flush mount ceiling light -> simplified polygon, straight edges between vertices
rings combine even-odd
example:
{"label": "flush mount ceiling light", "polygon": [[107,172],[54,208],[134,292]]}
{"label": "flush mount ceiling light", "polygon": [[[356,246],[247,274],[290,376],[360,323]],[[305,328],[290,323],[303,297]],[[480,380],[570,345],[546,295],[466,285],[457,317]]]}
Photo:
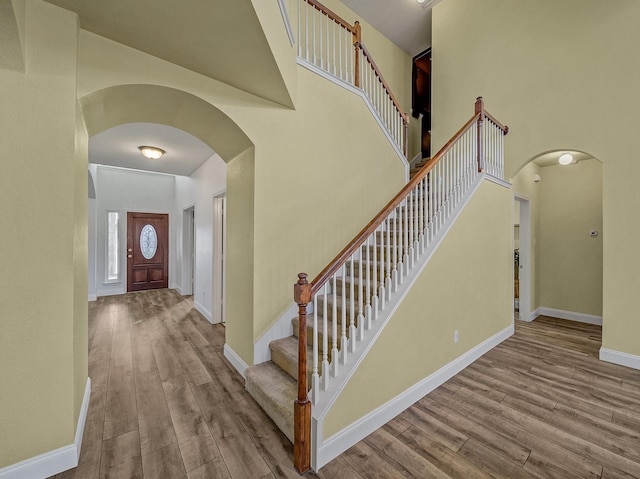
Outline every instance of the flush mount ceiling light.
{"label": "flush mount ceiling light", "polygon": [[149,146],[138,146],[141,153],[145,158],[153,160],[158,159],[166,152],[160,148]]}
{"label": "flush mount ceiling light", "polygon": [[563,153],[559,158],[559,164],[564,165],[568,165],[572,163],[573,163],[573,156],[569,153]]}
{"label": "flush mount ceiling light", "polygon": [[429,8],[436,4],[439,0],[416,0],[419,5],[423,8]]}

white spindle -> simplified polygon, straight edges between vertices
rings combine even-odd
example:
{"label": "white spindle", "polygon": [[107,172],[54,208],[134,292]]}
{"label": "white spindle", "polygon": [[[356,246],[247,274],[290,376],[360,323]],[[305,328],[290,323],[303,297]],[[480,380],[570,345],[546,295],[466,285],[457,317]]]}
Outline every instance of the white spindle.
{"label": "white spindle", "polygon": [[385,287],[387,274],[386,265],[386,254],[385,247],[386,249],[385,238],[385,225],[387,224],[387,220],[385,219],[380,226],[380,266],[379,283],[378,290],[379,306],[381,310],[385,308],[386,302],[386,289]]}
{"label": "white spindle", "polygon": [[371,270],[372,266],[370,238],[365,241],[366,261],[366,272],[365,295],[366,302],[365,305],[365,320],[366,328],[368,331],[371,327],[371,318],[372,314],[371,307]]}
{"label": "white spindle", "polygon": [[355,320],[356,316],[355,311],[355,269],[354,262],[355,254],[350,257],[350,293],[349,298],[350,302],[349,313],[349,319],[350,323],[349,328],[349,343],[350,347],[349,349],[352,354],[355,350],[356,344],[356,331]]}
{"label": "white spindle", "polygon": [[316,294],[313,298],[313,333],[312,348],[313,352],[312,371],[312,400],[313,404],[317,404],[320,390],[320,383],[318,371],[319,356],[318,351],[318,295]]}
{"label": "white spindle", "polygon": [[342,365],[346,364],[347,360],[348,339],[347,338],[347,307],[346,302],[347,298],[346,291],[346,262],[341,269],[341,275],[342,273],[341,282],[341,295],[342,301],[341,308],[341,340],[340,344],[341,356]]}
{"label": "white spindle", "polygon": [[362,252],[362,247],[359,250],[358,273],[358,314],[357,329],[359,332],[359,339],[362,340],[364,339],[364,313],[363,294],[364,296],[363,287],[363,262],[364,258]]}
{"label": "white spindle", "polygon": [[337,308],[338,304],[337,285],[337,273],[332,276],[332,303],[333,308],[332,313],[332,338],[331,361],[331,372],[333,377],[337,377],[338,371],[339,358],[338,355],[338,330],[337,326],[338,322],[338,315]]}
{"label": "white spindle", "polygon": [[372,313],[372,318],[374,321],[377,320],[378,314],[378,286],[377,282],[378,272],[378,260],[377,233],[377,228],[372,235],[373,249],[373,258],[372,285],[372,297],[371,301]]}
{"label": "white spindle", "polygon": [[329,377],[330,375],[329,370],[328,353],[329,349],[328,342],[329,331],[328,326],[328,282],[323,287],[323,299],[322,344],[322,373],[321,375],[323,388],[326,392],[329,386]]}

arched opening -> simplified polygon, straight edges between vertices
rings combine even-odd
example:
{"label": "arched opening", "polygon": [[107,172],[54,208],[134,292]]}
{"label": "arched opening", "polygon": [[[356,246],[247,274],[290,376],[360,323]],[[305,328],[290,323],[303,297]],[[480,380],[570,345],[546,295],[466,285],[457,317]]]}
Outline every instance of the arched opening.
{"label": "arched opening", "polygon": [[[514,281],[520,280],[514,284],[514,308],[520,306],[520,319],[530,321],[541,315],[595,324],[602,324],[603,258],[603,238],[602,163],[590,154],[574,149],[559,149],[539,154],[527,161],[513,178],[514,202]],[[521,224],[525,215],[527,224]],[[526,307],[528,296],[530,307]],[[515,264],[519,256],[520,264]]]}
{"label": "arched opening", "polygon": [[[90,174],[93,173],[97,194],[89,213],[96,226],[89,231],[90,253],[96,256],[90,260],[90,295],[92,299],[91,278],[94,278],[94,296],[125,293],[127,257],[126,213],[133,211],[169,215],[169,286],[185,294],[193,294],[195,307],[211,322],[214,318],[213,311],[220,310],[213,293],[220,288],[214,281],[213,268],[216,236],[213,197],[226,194],[232,198],[246,195],[253,187],[253,144],[236,123],[216,107],[196,96],[177,89],[153,85],[119,85],[86,95],[80,102],[89,137]],[[226,224],[229,238],[247,235],[245,230],[253,228],[253,203],[244,201],[234,208],[237,203],[232,203]],[[108,216],[111,211],[119,220],[117,230],[119,267],[116,274],[108,275]],[[166,156],[152,164],[141,157],[137,147],[150,142],[166,151]],[[245,241],[235,242],[230,240],[230,254],[242,261],[251,261],[252,245]],[[205,154],[202,161],[184,169],[194,156]],[[254,274],[249,268],[241,268],[245,276]],[[227,167],[241,174],[227,175]],[[176,146],[174,151],[163,142]],[[175,162],[174,169],[169,166],[171,160]],[[241,277],[250,284],[251,278]]]}

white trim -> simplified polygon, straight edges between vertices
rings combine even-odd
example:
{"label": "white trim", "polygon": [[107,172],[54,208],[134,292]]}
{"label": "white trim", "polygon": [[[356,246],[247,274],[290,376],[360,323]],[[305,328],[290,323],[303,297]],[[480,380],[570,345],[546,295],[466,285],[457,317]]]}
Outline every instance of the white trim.
{"label": "white trim", "polygon": [[316,422],[312,428],[312,432],[316,438],[317,452],[313,462],[313,469],[317,471],[326,464],[358,442],[385,424],[420,399],[425,396],[472,363],[484,354],[514,334],[514,324],[511,325],[495,334],[411,387],[402,393],[324,441],[322,441],[322,425]]}
{"label": "white trim", "polygon": [[602,316],[599,316],[576,312],[544,307],[540,307],[536,316],[541,315],[574,321],[590,324],[602,325]]}
{"label": "white trim", "polygon": [[295,40],[286,7],[283,0],[277,0],[281,11],[282,16],[289,39],[290,43],[292,46],[295,44]]}
{"label": "white trim", "polygon": [[182,292],[182,290],[178,284],[176,283],[172,283],[171,285],[170,283],[169,289],[173,289],[177,291],[180,295],[184,295]]}
{"label": "white trim", "polygon": [[609,349],[602,347],[601,346],[599,354],[599,358],[600,360],[624,366],[640,370],[640,356],[630,354]]}
{"label": "white trim", "polygon": [[0,470],[0,479],[40,479],[52,476],[77,466],[78,462],[87,415],[91,390],[91,383],[90,378],[87,378],[85,392],[78,419],[74,443],[20,462],[6,467]]}
{"label": "white trim", "polygon": [[97,296],[100,297],[107,296],[122,295],[127,293],[126,289],[123,285],[122,287],[115,289],[110,289],[98,290],[97,292]]}
{"label": "white trim", "polygon": [[527,321],[525,318],[520,318],[523,320],[530,322],[534,320],[539,316],[541,315],[541,308],[536,308],[538,309],[533,310],[530,315],[530,317]]}
{"label": "white trim", "polygon": [[245,370],[249,367],[236,352],[226,343],[224,345],[224,356],[233,366],[240,374],[244,379],[245,375]]}
{"label": "white trim", "polygon": [[97,299],[97,294],[93,293],[89,293],[88,296],[88,301],[96,301]]}
{"label": "white trim", "polygon": [[363,90],[354,86],[331,74],[321,69],[302,58],[297,57],[297,63],[313,72],[334,83],[360,96],[363,100],[381,129],[383,133],[387,138],[391,145],[402,162],[405,169],[405,181],[409,181],[410,167],[409,162],[388,131],[378,113],[373,106],[370,100]]}
{"label": "white trim", "polygon": [[212,317],[212,313],[206,308],[198,301],[194,299],[194,308],[202,314],[209,322],[213,324]]}
{"label": "white trim", "polygon": [[293,335],[293,328],[292,319],[297,316],[298,311],[298,307],[296,303],[292,303],[278,319],[262,334],[254,344],[254,364],[259,364],[271,360],[271,352],[269,345],[272,341]]}
{"label": "white trim", "polygon": [[509,182],[505,180],[495,176],[488,174],[486,174],[486,178],[487,180],[495,183],[506,188],[511,189],[513,185]]}
{"label": "white trim", "polygon": [[381,311],[378,320],[373,323],[364,340],[359,342],[359,346],[355,352],[349,355],[349,364],[342,366],[340,378],[332,378],[329,386],[323,393],[312,409],[312,417],[321,421],[331,408],[375,342],[426,266],[435,252],[446,236],[467,204],[474,195],[485,177],[485,173],[480,173],[474,181],[442,227],[435,236],[432,241],[421,256],[419,261],[404,279],[398,290],[386,307],[384,311]]}

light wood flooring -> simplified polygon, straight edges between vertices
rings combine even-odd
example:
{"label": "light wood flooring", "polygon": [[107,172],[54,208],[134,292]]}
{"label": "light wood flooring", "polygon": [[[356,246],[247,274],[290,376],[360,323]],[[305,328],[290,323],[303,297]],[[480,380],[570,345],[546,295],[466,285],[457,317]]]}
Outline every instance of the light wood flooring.
{"label": "light wood flooring", "polygon": [[[602,333],[600,327],[542,317],[531,323],[516,322],[516,334],[316,473],[310,472],[304,477],[329,479],[414,478],[640,478],[640,372],[597,360]],[[192,301],[168,289],[98,299],[89,305],[89,370],[93,388],[78,468],[56,475],[55,479],[124,478],[170,479],[175,478],[273,479],[299,477],[292,467],[292,446],[244,390],[243,382],[223,356],[224,326],[210,324],[192,307]]]}

